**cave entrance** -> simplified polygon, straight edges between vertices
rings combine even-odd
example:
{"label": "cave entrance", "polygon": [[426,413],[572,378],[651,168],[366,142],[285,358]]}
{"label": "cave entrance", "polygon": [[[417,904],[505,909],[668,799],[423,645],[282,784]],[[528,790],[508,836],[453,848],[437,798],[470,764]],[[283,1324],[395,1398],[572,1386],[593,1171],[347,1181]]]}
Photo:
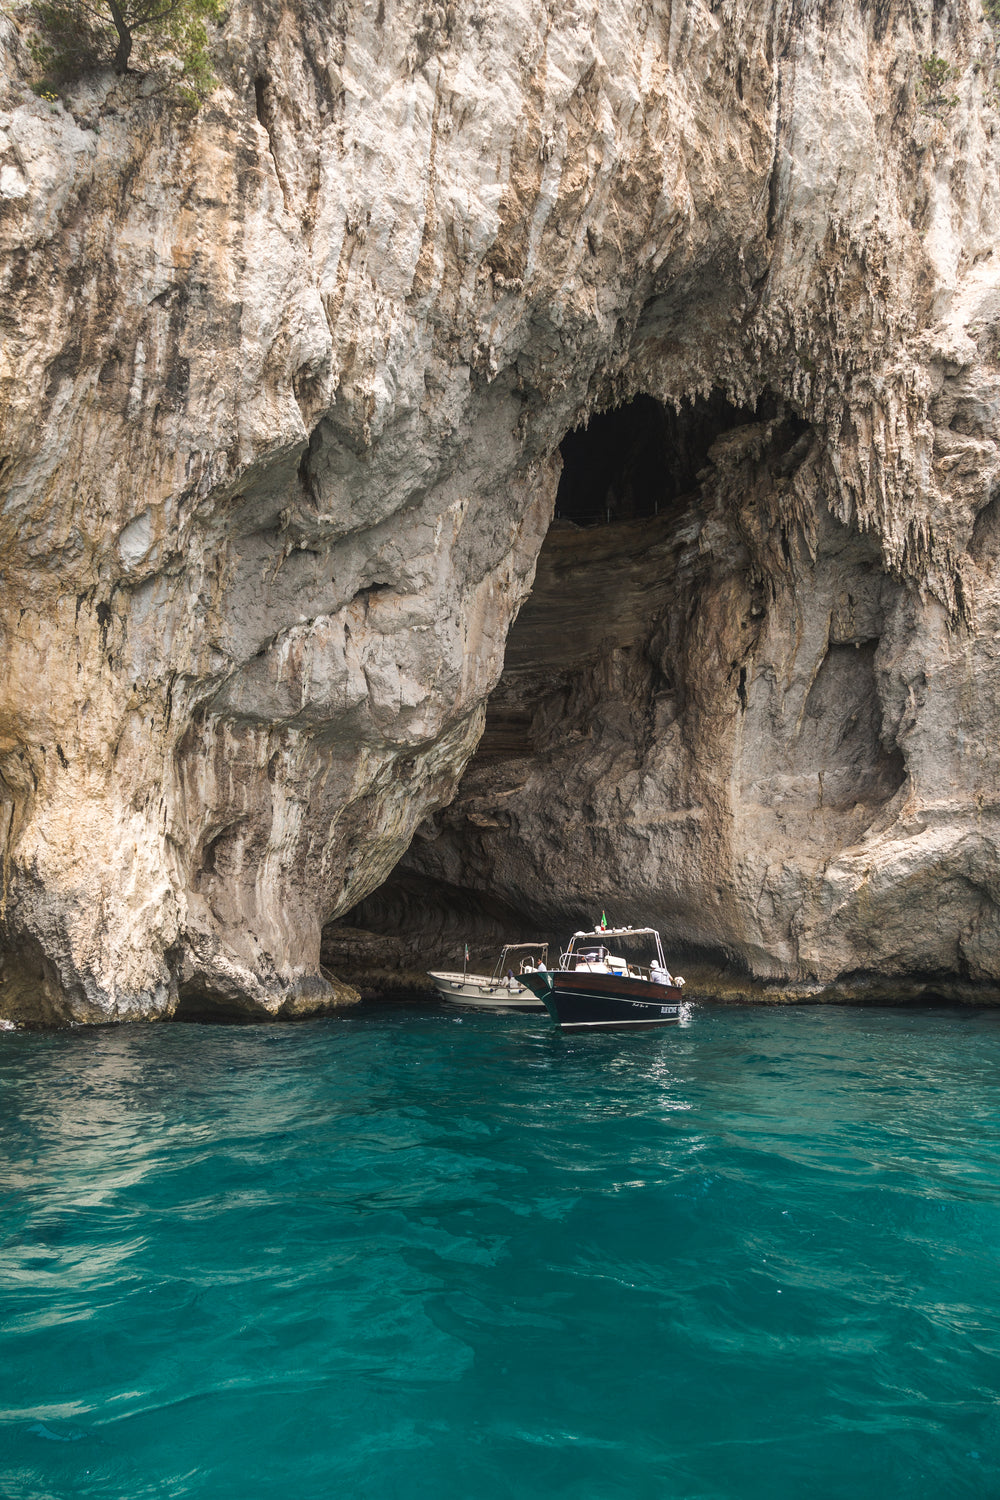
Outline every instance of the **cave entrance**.
{"label": "cave entrance", "polygon": [[[487,706],[485,731],[452,805],[421,824],[411,848],[384,885],[325,933],[324,961],[343,977],[353,977],[349,956],[361,942],[388,973],[415,968],[430,953],[441,967],[462,967],[463,942],[470,941],[484,963],[505,940],[543,938],[557,944],[588,910],[571,891],[548,891],[546,904],[528,898],[503,875],[525,856],[518,830],[518,799],[533,766],[559,762],[567,745],[603,744],[609,762],[630,736],[637,745],[649,731],[651,703],[671,698],[675,691],[649,647],[651,633],[675,596],[677,534],[698,506],[712,446],[724,433],[778,416],[778,402],[766,392],[755,407],[737,406],[718,390],[674,408],[644,394],[590,418],[588,424],[567,433],[559,446],[563,464],[552,525],[540,551],[533,589],[510,630],[502,676]],[[589,805],[584,751],[573,772],[579,807]],[[789,444],[805,425],[788,415]]]}
{"label": "cave entrance", "polygon": [[639,395],[627,403],[591,417],[588,424],[569,431],[560,445],[563,467],[555,504],[555,519],[581,526],[605,525],[655,516],[678,508],[677,502],[697,489],[699,472],[707,466],[710,447],[721,434],[749,422],[766,420],[775,414],[775,401],[766,397],[755,410],[735,406],[719,390],[700,397],[676,410],[647,395]]}

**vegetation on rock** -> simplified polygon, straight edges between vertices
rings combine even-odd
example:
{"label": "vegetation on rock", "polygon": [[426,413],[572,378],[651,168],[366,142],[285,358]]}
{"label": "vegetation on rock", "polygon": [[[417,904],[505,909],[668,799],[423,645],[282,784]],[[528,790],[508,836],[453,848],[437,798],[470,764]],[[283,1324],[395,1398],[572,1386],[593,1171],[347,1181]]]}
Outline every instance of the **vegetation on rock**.
{"label": "vegetation on rock", "polygon": [[33,0],[29,10],[39,33],[29,44],[35,63],[47,82],[74,76],[91,67],[110,64],[120,76],[132,70],[134,59],[146,70],[161,69],[170,77],[179,97],[196,108],[216,84],[208,50],[207,23],[221,18],[224,0]]}
{"label": "vegetation on rock", "polygon": [[922,57],[918,90],[921,106],[927,112],[948,111],[959,102],[958,95],[950,92],[948,86],[960,77],[960,70],[934,51],[928,56]]}

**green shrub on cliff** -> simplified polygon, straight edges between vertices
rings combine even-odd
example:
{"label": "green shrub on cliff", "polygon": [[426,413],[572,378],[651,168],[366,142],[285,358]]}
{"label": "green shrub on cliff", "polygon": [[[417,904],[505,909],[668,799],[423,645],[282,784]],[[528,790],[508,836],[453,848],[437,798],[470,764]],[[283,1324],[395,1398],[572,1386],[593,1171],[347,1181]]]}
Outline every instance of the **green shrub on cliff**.
{"label": "green shrub on cliff", "polygon": [[929,56],[920,58],[920,73],[917,92],[921,108],[928,113],[946,113],[959,103],[959,96],[950,91],[950,87],[960,76],[961,70],[933,51]]}
{"label": "green shrub on cliff", "polygon": [[195,108],[216,84],[208,51],[207,23],[221,18],[224,0],[32,0],[29,9],[38,33],[29,44],[36,65],[48,80],[75,76],[89,67],[111,65],[120,76],[133,70],[132,64],[137,61],[143,71],[162,70],[179,96]]}

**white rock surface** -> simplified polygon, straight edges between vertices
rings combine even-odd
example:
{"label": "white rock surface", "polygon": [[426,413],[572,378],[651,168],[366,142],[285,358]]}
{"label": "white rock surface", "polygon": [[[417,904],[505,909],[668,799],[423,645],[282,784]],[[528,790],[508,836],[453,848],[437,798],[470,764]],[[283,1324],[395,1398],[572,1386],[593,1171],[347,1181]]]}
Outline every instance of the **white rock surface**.
{"label": "white rock surface", "polygon": [[[766,388],[813,426],[808,472],[766,489],[768,527],[749,546],[769,606],[744,655],[753,679],[736,788],[724,757],[704,770],[697,858],[666,888],[655,848],[643,881],[705,916],[705,941],[727,944],[761,972],[837,973],[919,960],[995,980],[997,516],[1000,281],[994,39],[971,2],[952,9],[616,0],[358,0],[249,7],[236,0],[218,44],[220,88],[196,118],[134,80],[96,76],[51,105],[25,88],[24,17],[0,20],[0,627],[5,668],[0,694],[3,973],[0,1016],[49,1020],[168,1015],[190,993],[259,1015],[299,1013],[345,997],[318,973],[320,927],[380,885],[426,812],[448,800],[470,754],[552,511],[560,439],[587,411],[644,391],[670,403],[718,387],[746,405]],[[767,770],[766,720],[788,741],[802,695],[841,638],[796,615],[811,540],[870,556],[882,614],[868,650],[885,742],[905,773],[879,821],[840,817],[805,854],[768,844],[773,805],[752,789]],[[955,106],[922,106],[920,57],[935,49],[956,65]],[[730,640],[699,642],[709,701],[730,666]],[[713,500],[728,547],[739,492]],[[653,769],[636,805],[658,808],[666,795]],[[738,731],[704,728],[703,761]],[[835,568],[817,572],[835,615]],[[862,952],[862,909],[880,946]],[[816,822],[791,786],[792,816]],[[790,561],[774,538],[794,531]]]}

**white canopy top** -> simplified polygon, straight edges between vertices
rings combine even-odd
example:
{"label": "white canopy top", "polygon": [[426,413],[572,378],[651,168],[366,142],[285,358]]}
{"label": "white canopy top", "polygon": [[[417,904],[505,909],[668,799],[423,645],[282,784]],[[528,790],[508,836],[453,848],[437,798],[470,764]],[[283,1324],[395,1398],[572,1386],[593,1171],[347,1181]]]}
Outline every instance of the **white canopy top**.
{"label": "white canopy top", "polygon": [[574,940],[595,938],[606,939],[630,936],[650,936],[658,938],[659,934],[655,929],[627,927],[617,928],[597,928],[587,931],[579,931],[573,934]]}

